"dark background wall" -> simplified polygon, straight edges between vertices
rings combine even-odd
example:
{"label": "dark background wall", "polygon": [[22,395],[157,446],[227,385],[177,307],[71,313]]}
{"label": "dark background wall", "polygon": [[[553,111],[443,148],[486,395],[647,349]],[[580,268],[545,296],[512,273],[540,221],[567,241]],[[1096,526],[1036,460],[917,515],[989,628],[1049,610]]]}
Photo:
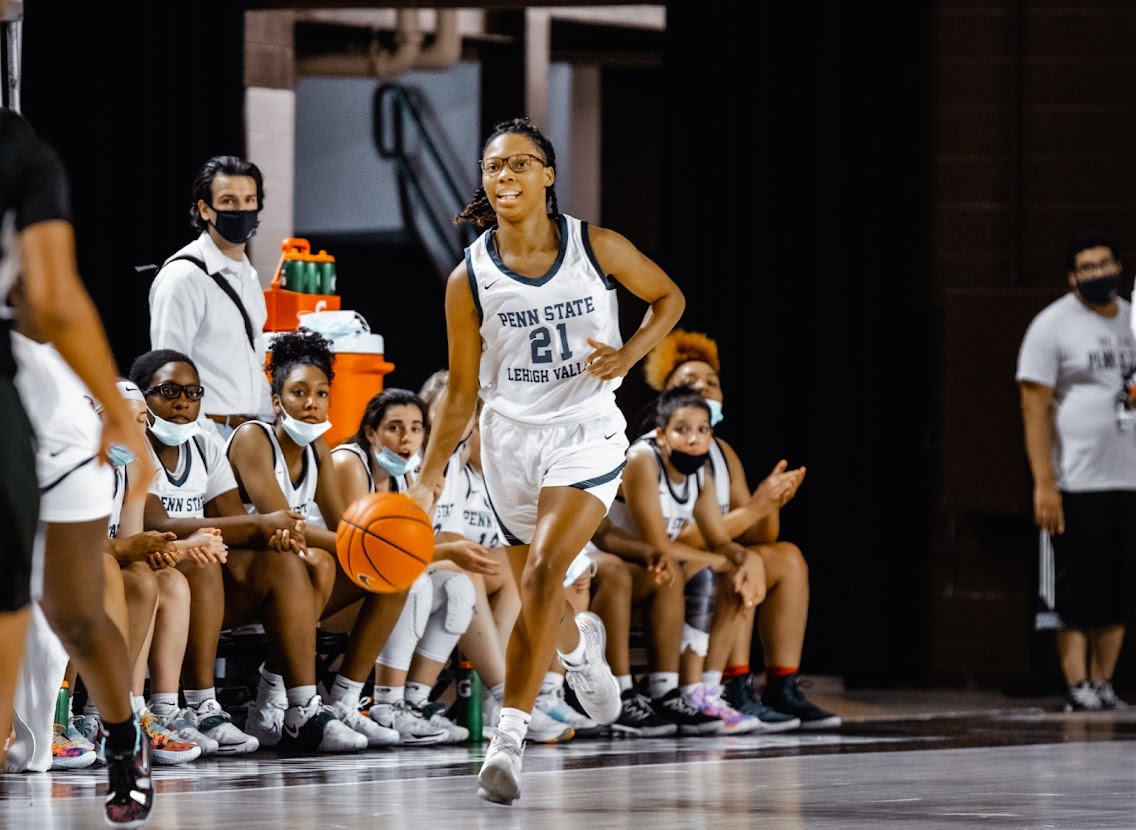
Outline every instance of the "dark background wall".
{"label": "dark background wall", "polygon": [[[671,2],[660,63],[604,69],[603,222],[627,234],[674,276],[689,297],[683,327],[708,332],[720,342],[727,399],[721,433],[737,447],[755,484],[779,457],[808,468],[806,484],[783,517],[784,537],[800,543],[812,568],[813,599],[804,670],[843,675],[848,685],[999,684],[1035,692],[1054,676],[1052,656],[1031,630],[1035,535],[1012,376],[1018,341],[1030,317],[1061,291],[1060,249],[1083,224],[1114,230],[1129,263],[1136,263],[1129,227],[1136,216],[1136,117],[1130,103],[1136,67],[1125,49],[1136,40],[1136,11],[1121,1],[1071,8],[1056,2],[940,1],[934,4],[728,4],[723,7]],[[159,260],[189,239],[186,212],[190,179],[201,160],[217,152],[242,152],[243,14],[238,4],[207,0],[149,7],[133,18],[130,37],[109,28],[105,15],[79,6],[60,21],[42,3],[27,4],[23,111],[59,146],[73,173],[81,265],[123,365],[146,348],[146,284],[133,275],[133,265]],[[344,297],[344,307],[385,306],[383,335],[404,354],[424,354],[422,365],[400,365],[399,385],[416,386],[444,355],[440,286],[432,278],[414,279],[415,252],[362,248],[336,257],[389,258],[391,281]],[[485,126],[521,105],[514,47],[485,50]],[[650,398],[637,372],[624,385],[620,399],[631,416]],[[624,319],[633,326],[643,308],[625,297]],[[519,15],[505,10],[500,25],[520,30]]]}

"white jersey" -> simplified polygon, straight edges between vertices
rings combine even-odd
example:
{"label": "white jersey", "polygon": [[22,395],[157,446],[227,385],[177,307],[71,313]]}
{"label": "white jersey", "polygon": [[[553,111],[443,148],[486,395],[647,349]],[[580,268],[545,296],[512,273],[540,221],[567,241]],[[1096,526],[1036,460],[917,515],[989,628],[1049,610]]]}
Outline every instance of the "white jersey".
{"label": "white jersey", "polygon": [[[331,450],[332,454],[345,453],[355,456],[362,465],[368,479],[368,492],[373,493],[379,490],[372,472],[369,453],[352,440],[338,445]],[[394,476],[388,474],[388,492],[406,492],[410,485],[406,475]],[[322,516],[313,501],[312,509],[307,511],[308,523],[320,527],[327,527]]]}
{"label": "white jersey", "polygon": [[[296,483],[291,480],[282,448],[272,426],[262,421],[253,420],[240,425],[231,433],[226,443],[226,458],[229,458],[233,438],[239,430],[249,428],[260,428],[265,432],[269,440],[273,455],[273,467],[276,480],[288,504],[288,510],[302,513],[305,517],[318,516],[322,518],[315,498],[319,468],[317,456],[312,443],[303,448],[301,469],[299,479]],[[248,514],[256,514],[258,511],[243,488],[240,488],[240,497]]]}
{"label": "white jersey", "polygon": [[593,351],[588,338],[619,348],[623,343],[620,331],[616,284],[600,268],[588,241],[587,223],[570,216],[554,215],[560,231],[560,249],[556,261],[545,275],[532,279],[511,271],[503,262],[495,246],[495,228],[490,228],[465,249],[465,262],[473,298],[481,320],[482,353],[480,365],[480,394],[487,406],[507,418],[523,424],[543,427],[590,421],[617,409],[614,393],[623,379],[601,380],[585,371],[584,358]]}
{"label": "white jersey", "polygon": [[121,514],[127,487],[127,468],[123,466],[114,466],[114,485],[111,511],[108,532],[109,538],[116,538],[121,520]]}
{"label": "white jersey", "polygon": [[498,547],[503,544],[502,537],[494,512],[490,505],[483,475],[467,463],[458,473],[458,484],[463,496],[461,514],[461,535],[487,547]]}
{"label": "white jersey", "polygon": [[442,490],[435,502],[433,514],[433,525],[435,535],[446,532],[465,536],[464,528],[461,518],[462,512],[461,507],[464,501],[464,488],[462,478],[461,452],[459,451],[451,455],[444,473],[444,481]]}
{"label": "white jersey", "polygon": [[[658,491],[662,513],[666,523],[667,537],[673,541],[688,522],[692,521],[695,504],[704,484],[706,465],[692,475],[686,476],[683,482],[677,485],[671,481],[667,475],[664,462],[655,442],[653,432],[636,439],[632,446],[648,446],[656,460],[658,471]],[[624,499],[620,496],[612,503],[608,515],[613,524],[641,538]]]}
{"label": "white jersey", "polygon": [[156,468],[155,480],[148,491],[159,497],[170,518],[204,518],[204,505],[224,492],[237,489],[236,481],[222,447],[219,442],[205,435],[197,435],[180,445],[178,462],[173,472],[167,470],[150,447],[151,456]]}
{"label": "white jersey", "polygon": [[710,452],[710,459],[718,502],[723,516],[729,513],[731,501],[730,496],[730,489],[731,479],[728,464],[717,438],[711,441]]}

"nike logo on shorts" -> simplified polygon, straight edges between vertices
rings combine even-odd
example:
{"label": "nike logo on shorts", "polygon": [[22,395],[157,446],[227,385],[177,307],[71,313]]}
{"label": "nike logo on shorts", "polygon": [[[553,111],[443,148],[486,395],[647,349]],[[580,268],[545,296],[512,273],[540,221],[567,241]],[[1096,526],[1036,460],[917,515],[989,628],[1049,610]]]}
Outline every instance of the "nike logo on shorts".
{"label": "nike logo on shorts", "polygon": [[615,431],[608,435],[605,435],[604,438],[605,440],[609,440],[613,437],[619,432]]}

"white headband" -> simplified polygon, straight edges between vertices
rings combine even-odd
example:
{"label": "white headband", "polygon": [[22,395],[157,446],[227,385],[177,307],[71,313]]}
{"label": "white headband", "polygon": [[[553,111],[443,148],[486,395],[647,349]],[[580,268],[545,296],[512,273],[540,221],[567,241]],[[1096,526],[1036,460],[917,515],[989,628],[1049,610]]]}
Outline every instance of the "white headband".
{"label": "white headband", "polygon": [[127,400],[135,400],[145,402],[145,398],[138,386],[131,382],[127,381],[118,381],[116,385],[122,397]]}

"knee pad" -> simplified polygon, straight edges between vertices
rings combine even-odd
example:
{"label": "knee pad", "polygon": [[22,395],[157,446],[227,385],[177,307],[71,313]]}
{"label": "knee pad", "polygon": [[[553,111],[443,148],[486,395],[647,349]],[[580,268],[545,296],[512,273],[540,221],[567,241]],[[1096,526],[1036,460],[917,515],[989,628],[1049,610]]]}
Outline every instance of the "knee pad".
{"label": "knee pad", "polygon": [[434,584],[429,573],[423,573],[413,583],[408,595],[407,604],[410,611],[411,626],[415,639],[420,639],[423,635],[433,607],[434,597]]}
{"label": "knee pad", "polygon": [[434,571],[430,575],[433,586],[433,595],[432,612],[444,610],[443,624],[446,631],[453,634],[464,634],[472,619],[476,602],[476,590],[473,582],[467,574],[448,571]]}
{"label": "knee pad", "polygon": [[687,582],[684,590],[685,596],[685,620],[688,625],[703,632],[710,632],[715,603],[716,587],[714,573],[708,568],[698,572]]}
{"label": "knee pad", "polygon": [[708,651],[709,637],[709,632],[697,629],[688,624],[684,624],[681,651],[684,652],[688,649],[698,656],[705,657]]}
{"label": "knee pad", "polygon": [[416,646],[425,634],[430,617],[433,592],[433,585],[428,574],[423,574],[411,585],[405,605],[396,624],[376,660],[381,665],[404,671],[409,668]]}

